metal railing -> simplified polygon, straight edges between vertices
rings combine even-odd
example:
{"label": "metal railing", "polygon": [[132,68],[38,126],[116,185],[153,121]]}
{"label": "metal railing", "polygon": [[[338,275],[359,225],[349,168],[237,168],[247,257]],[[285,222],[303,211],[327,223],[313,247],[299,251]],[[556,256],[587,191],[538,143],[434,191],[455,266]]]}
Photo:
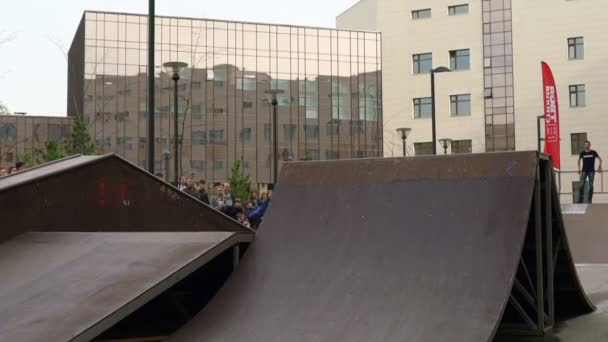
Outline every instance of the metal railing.
{"label": "metal railing", "polygon": [[[578,171],[563,171],[556,171],[555,174],[559,193],[563,196],[572,196],[573,203],[578,200],[578,192],[580,179],[580,175]],[[608,181],[608,171],[596,171],[594,181],[594,199],[608,201],[608,184],[605,183]]]}

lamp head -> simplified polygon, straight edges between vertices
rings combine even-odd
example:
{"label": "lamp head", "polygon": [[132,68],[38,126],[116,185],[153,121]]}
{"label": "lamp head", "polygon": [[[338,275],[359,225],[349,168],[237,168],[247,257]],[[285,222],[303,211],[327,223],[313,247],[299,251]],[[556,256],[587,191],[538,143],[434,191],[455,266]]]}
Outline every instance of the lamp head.
{"label": "lamp head", "polygon": [[452,140],[453,139],[445,138],[443,139],[439,139],[439,143],[445,148],[446,148],[451,144]]}
{"label": "lamp head", "polygon": [[179,75],[188,67],[188,64],[183,62],[165,62],[167,63],[163,63],[163,67],[167,73],[172,73],[174,80],[175,78],[179,79]]}
{"label": "lamp head", "polygon": [[450,72],[452,71],[448,68],[443,66],[439,66],[441,67],[438,67],[432,70],[433,73]]}
{"label": "lamp head", "polygon": [[396,130],[399,135],[403,138],[401,139],[407,139],[408,136],[412,129],[410,128],[399,128]]}
{"label": "lamp head", "polygon": [[274,106],[276,106],[278,105],[277,96],[279,94],[283,94],[284,92],[284,90],[280,89],[268,89],[270,90],[266,90],[264,93],[271,95],[271,99],[270,103]]}

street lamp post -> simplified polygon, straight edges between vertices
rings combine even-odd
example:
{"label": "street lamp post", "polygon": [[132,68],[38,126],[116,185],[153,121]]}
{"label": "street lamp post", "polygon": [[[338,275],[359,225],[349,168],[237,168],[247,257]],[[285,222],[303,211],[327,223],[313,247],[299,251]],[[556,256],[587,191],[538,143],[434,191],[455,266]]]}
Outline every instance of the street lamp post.
{"label": "street lamp post", "polygon": [[402,140],[403,146],[403,156],[407,156],[406,141],[406,140],[408,136],[411,131],[411,128],[397,128],[397,133],[400,134]]}
{"label": "street lamp post", "polygon": [[175,185],[178,186],[179,178],[179,141],[178,118],[178,82],[180,78],[180,74],[186,67],[187,69],[188,64],[183,62],[167,62],[163,64],[165,71],[172,74],[172,79],[174,82],[174,177]]}
{"label": "street lamp post", "polygon": [[435,73],[448,72],[452,71],[449,68],[441,66],[431,70],[431,83],[432,113],[432,133],[433,151],[433,155],[437,155],[436,146],[436,115],[435,92]]}
{"label": "street lamp post", "polygon": [[444,150],[444,155],[447,155],[447,148],[451,145],[452,141],[452,139],[446,138],[442,139],[439,139],[439,142],[442,146]]}
{"label": "street lamp post", "polygon": [[273,178],[273,185],[276,185],[278,178],[278,128],[277,130],[278,122],[278,106],[277,95],[285,92],[280,89],[271,89],[264,92],[272,96],[271,104],[273,108],[273,116],[272,120],[273,132]]}
{"label": "street lamp post", "polygon": [[155,80],[155,19],[155,0],[149,0],[148,27],[148,87],[147,91],[148,99],[148,105],[147,142],[148,146],[147,155],[147,168],[149,173],[154,174],[155,154],[154,150],[155,144],[154,110]]}

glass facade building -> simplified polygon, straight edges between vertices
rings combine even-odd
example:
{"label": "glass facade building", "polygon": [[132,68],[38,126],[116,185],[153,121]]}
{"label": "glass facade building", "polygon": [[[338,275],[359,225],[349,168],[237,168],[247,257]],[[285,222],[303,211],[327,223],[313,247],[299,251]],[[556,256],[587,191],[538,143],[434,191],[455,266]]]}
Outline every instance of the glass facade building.
{"label": "glass facade building", "polygon": [[[178,84],[178,125],[181,141],[181,174],[216,182],[228,180],[231,167],[236,160],[242,160],[245,170],[255,183],[272,183],[272,111],[267,90],[279,89],[284,92],[278,96],[278,143],[280,163],[291,160],[360,158],[382,156],[381,38],[380,33],[267,24],[234,22],[189,18],[158,17],[156,21],[155,124],[156,171],[172,176],[174,82],[160,65],[169,61],[185,62],[189,65]],[[99,153],[114,152],[143,167],[147,164],[147,15],[100,12],[85,12],[69,52],[68,89],[68,116],[83,114]]]}
{"label": "glass facade building", "polygon": [[69,135],[71,127],[73,123],[73,118],[59,117],[32,116],[28,115],[0,115],[0,167],[8,168],[15,165],[16,162],[23,161],[26,156],[34,157],[38,156],[38,153],[45,150],[45,145],[47,141],[54,141],[58,143],[59,147],[62,147]]}

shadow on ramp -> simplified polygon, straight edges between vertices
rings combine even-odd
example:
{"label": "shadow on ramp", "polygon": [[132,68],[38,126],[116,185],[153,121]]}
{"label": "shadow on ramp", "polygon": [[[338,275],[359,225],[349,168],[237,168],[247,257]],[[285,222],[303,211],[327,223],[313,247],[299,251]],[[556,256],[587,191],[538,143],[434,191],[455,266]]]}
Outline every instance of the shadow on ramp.
{"label": "shadow on ramp", "polygon": [[552,176],[551,161],[533,151],[456,156],[342,161],[315,163],[291,163],[285,164],[269,215],[240,266],[211,303],[169,341],[302,341],[353,342],[384,341],[489,341],[498,333],[541,335],[555,324],[556,317],[569,317],[590,312],[594,309],[583,292],[571,259]]}

